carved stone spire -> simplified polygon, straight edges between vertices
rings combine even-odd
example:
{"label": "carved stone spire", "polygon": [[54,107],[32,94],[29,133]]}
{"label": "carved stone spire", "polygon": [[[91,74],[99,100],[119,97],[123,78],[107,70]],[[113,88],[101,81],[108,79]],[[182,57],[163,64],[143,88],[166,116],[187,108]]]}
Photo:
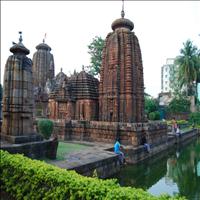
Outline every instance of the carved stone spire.
{"label": "carved stone spire", "polygon": [[19,42],[17,43],[13,42],[13,45],[10,49],[10,51],[14,54],[23,54],[27,55],[31,52],[23,45],[22,41],[23,41],[22,37],[22,33],[23,32],[19,31],[20,37],[19,38]]}
{"label": "carved stone spire", "polygon": [[[99,97],[99,119],[103,121],[128,122],[144,122],[144,93],[143,72],[142,59],[141,52],[138,40],[134,32],[131,32],[134,26],[132,22],[128,19],[123,18],[124,14],[122,17],[114,21],[112,25],[113,32],[108,34],[106,38],[105,45],[103,50],[102,59],[102,65],[100,74]],[[122,13],[123,15],[123,8]]]}
{"label": "carved stone spire", "polygon": [[122,0],[122,5],[121,18],[117,19],[113,22],[111,26],[113,30],[117,29],[118,28],[126,28],[130,30],[130,31],[133,30],[134,26],[133,22],[128,19],[124,18],[125,14],[124,9],[124,0]]}
{"label": "carved stone spire", "polygon": [[19,43],[10,48],[10,50],[14,55],[9,56],[5,67],[4,80],[4,85],[3,108],[3,116],[2,133],[1,137],[13,143],[22,143],[31,140],[32,135],[35,135],[33,125],[33,109],[34,105],[33,92],[32,65],[31,59],[25,56],[30,52],[22,43],[22,36],[20,31]]}
{"label": "carved stone spire", "polygon": [[45,39],[43,39],[43,42],[36,46],[37,51],[34,53],[33,58],[33,70],[34,86],[37,87],[41,86],[43,90],[45,86],[48,79],[49,78],[50,80],[54,78],[54,72],[55,68],[54,63],[54,58],[52,54],[50,53],[51,49],[51,47],[45,43]]}

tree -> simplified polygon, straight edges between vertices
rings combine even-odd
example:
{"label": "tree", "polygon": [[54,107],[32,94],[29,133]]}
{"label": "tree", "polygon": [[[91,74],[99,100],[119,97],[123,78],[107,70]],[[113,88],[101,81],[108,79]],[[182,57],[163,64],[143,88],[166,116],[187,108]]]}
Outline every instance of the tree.
{"label": "tree", "polygon": [[180,96],[181,97],[176,97],[172,99],[172,100],[169,104],[167,108],[167,111],[171,113],[187,112],[191,111],[190,110],[190,102],[186,97]]}
{"label": "tree", "polygon": [[158,105],[156,101],[152,98],[150,97],[146,97],[145,95],[145,110],[146,114],[147,114],[151,112],[157,111],[158,109]]}
{"label": "tree", "polygon": [[184,87],[186,87],[187,93],[187,95],[193,95],[193,89],[195,86],[195,91],[197,91],[197,84],[196,84],[199,80],[198,81],[200,74],[200,63],[199,58],[200,60],[199,53],[197,47],[193,45],[193,43],[189,40],[187,40],[186,43],[183,43],[183,47],[184,46],[180,51],[181,55],[180,55],[176,58],[175,63],[179,65],[178,72],[178,78],[180,89],[181,89]]}
{"label": "tree", "polygon": [[104,45],[105,40],[98,36],[96,36],[88,46],[89,50],[88,52],[91,56],[91,66],[88,66],[89,70],[89,73],[95,76],[100,74],[100,69],[102,62],[102,53]]}
{"label": "tree", "polygon": [[147,115],[148,119],[152,120],[156,120],[160,119],[160,113],[158,111],[158,102],[154,99],[150,97],[145,95],[145,114]]}
{"label": "tree", "polygon": [[45,139],[49,139],[53,131],[53,129],[54,125],[52,121],[48,119],[43,119],[38,121],[38,126],[39,132],[43,135]]}

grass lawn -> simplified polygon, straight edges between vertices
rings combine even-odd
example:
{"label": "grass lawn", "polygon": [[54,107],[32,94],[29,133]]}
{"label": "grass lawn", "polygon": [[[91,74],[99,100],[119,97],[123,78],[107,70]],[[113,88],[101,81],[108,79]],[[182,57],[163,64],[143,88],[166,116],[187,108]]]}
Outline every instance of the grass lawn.
{"label": "grass lawn", "polygon": [[83,150],[88,148],[90,147],[85,145],[79,144],[69,143],[63,142],[59,142],[57,151],[57,155],[56,160],[64,160],[64,156],[67,154],[78,151]]}

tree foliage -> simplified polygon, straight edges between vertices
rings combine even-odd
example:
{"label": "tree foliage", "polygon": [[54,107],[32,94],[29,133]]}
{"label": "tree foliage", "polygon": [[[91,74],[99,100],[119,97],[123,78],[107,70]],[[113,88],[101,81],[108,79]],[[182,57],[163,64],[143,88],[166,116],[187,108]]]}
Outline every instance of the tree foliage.
{"label": "tree foliage", "polygon": [[192,113],[189,115],[189,119],[190,123],[194,125],[195,126],[200,126],[200,112],[193,112],[195,113]]}
{"label": "tree foliage", "polygon": [[38,126],[39,132],[43,135],[45,139],[49,139],[52,133],[54,124],[53,123],[51,120],[47,119],[43,119],[38,121]]}
{"label": "tree foliage", "polygon": [[158,196],[154,196],[144,190],[130,187],[122,187],[117,183],[116,179],[103,180],[101,179],[88,177],[79,175],[73,170],[68,170],[57,167],[38,160],[33,160],[20,154],[10,154],[6,151],[0,150],[1,159],[0,160],[0,164],[1,190],[6,192],[11,195],[15,199],[56,199],[63,200],[67,199],[76,200],[84,199],[91,200],[99,200],[124,199],[129,200],[133,199],[142,200],[186,200],[184,197],[172,196],[165,194]]}
{"label": "tree foliage", "polygon": [[178,80],[180,89],[183,89],[181,88],[186,87],[187,93],[189,95],[193,95],[194,91],[193,92],[194,87],[196,91],[197,84],[194,85],[194,83],[196,83],[199,81],[200,77],[200,59],[199,52],[196,46],[193,45],[192,41],[188,40],[184,43],[183,42],[183,47],[180,51],[181,55],[180,55],[176,58],[175,63],[179,66],[178,71]]}
{"label": "tree foliage", "polygon": [[150,97],[145,96],[145,113],[148,114],[150,113],[158,110],[158,102],[154,99]]}
{"label": "tree foliage", "polygon": [[172,99],[172,100],[169,104],[167,108],[167,111],[171,113],[185,112],[189,112],[190,110],[190,102],[186,97],[182,96],[178,97],[176,97]]}
{"label": "tree foliage", "polygon": [[150,97],[146,96],[145,97],[145,114],[147,115],[148,119],[153,120],[159,120],[160,118],[160,112],[158,110],[159,108],[157,100],[154,99]]}
{"label": "tree foliage", "polygon": [[103,39],[99,36],[95,36],[95,39],[94,37],[92,41],[88,46],[89,50],[88,52],[91,56],[90,61],[91,59],[91,65],[87,68],[89,68],[89,73],[96,76],[97,74],[98,76],[100,72],[100,68],[102,63],[102,53],[104,45],[105,40]]}

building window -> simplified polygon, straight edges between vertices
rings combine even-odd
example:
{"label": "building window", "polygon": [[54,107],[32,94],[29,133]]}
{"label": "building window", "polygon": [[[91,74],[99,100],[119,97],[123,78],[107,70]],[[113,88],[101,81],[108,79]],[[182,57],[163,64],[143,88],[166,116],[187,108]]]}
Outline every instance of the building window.
{"label": "building window", "polygon": [[165,81],[165,85],[166,84],[169,82]]}
{"label": "building window", "polygon": [[169,88],[165,87],[165,91],[167,91],[167,89]]}
{"label": "building window", "polygon": [[165,78],[167,78],[167,75],[165,75]]}
{"label": "building window", "polygon": [[166,73],[168,70],[166,67],[165,69]]}

